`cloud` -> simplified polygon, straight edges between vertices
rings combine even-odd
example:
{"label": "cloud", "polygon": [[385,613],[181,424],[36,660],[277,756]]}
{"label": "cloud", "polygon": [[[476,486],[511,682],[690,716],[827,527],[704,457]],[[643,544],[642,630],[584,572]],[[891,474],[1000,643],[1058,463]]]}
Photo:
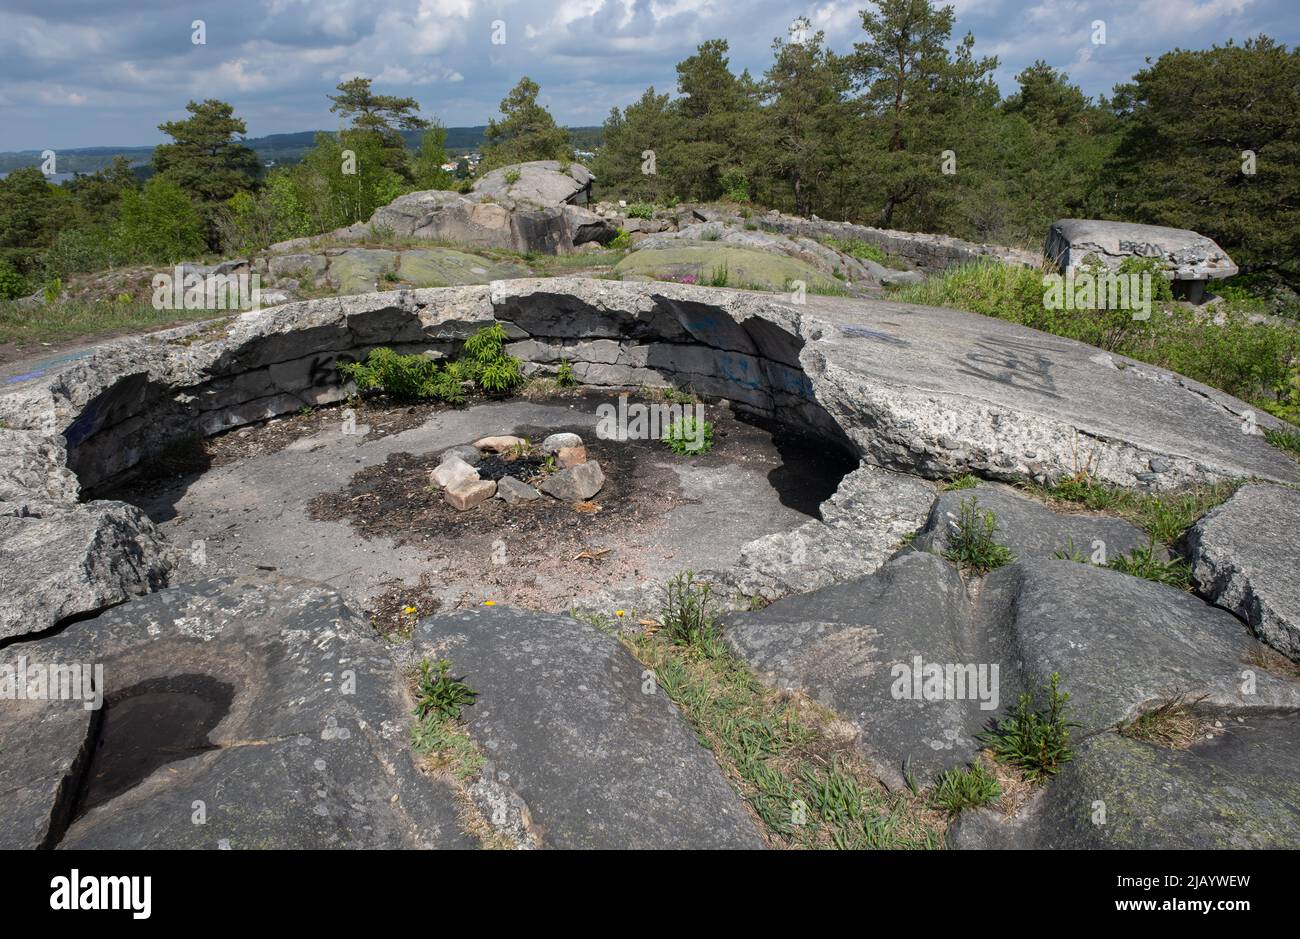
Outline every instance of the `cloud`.
{"label": "cloud", "polygon": [[[429,113],[450,124],[483,124],[524,73],[540,83],[544,99],[564,124],[600,123],[611,108],[632,102],[650,84],[661,92],[675,90],[675,65],[707,38],[728,38],[733,66],[759,76],[769,64],[771,42],[799,15],[807,15],[835,49],[846,52],[861,36],[861,0],[692,0],[344,0],[74,0],[7,0],[0,14],[0,101],[7,102],[1,149],[141,144],[159,141],[158,122],[182,115],[187,100],[214,97],[232,102],[253,135],[336,126],[326,96],[340,80],[356,75],[372,76],[383,93],[413,95]],[[1194,48],[1265,32],[1293,45],[1300,32],[1287,0],[948,0],[956,12],[955,36],[973,32],[978,55],[999,55],[998,82],[1012,91],[1015,74],[1038,58],[1064,69],[1091,94],[1106,93],[1153,57],[1175,46]],[[1093,45],[1091,22],[1106,21],[1106,45]],[[206,26],[206,44],[193,44],[191,23],[201,18]],[[493,45],[493,23],[505,23],[507,42]]]}

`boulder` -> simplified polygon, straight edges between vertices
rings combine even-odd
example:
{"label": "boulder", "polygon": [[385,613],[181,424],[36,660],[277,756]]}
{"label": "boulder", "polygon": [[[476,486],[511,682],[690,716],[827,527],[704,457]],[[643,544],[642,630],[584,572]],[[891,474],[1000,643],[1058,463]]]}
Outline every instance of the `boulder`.
{"label": "boulder", "polygon": [[1208,513],[1188,531],[1183,548],[1192,563],[1192,575],[1199,591],[1218,605],[1231,610],[1248,623],[1261,640],[1296,661],[1300,661],[1300,491],[1275,485],[1252,484],[1241,487],[1231,498]]}
{"label": "boulder", "polygon": [[139,508],[119,502],[97,501],[86,503],[0,503],[0,569],[6,572],[0,583],[0,640],[44,631],[73,617],[96,612],[132,597],[165,586],[172,567],[168,546],[154,523]]}
{"label": "boulder", "polygon": [[1142,224],[1097,220],[1063,219],[1053,223],[1049,230],[1044,250],[1047,257],[1067,276],[1077,273],[1089,256],[1095,256],[1112,270],[1117,269],[1124,259],[1131,257],[1157,260],[1170,280],[1186,283],[1182,290],[1195,300],[1199,300],[1205,283],[1210,280],[1234,276],[1239,270],[1223,249],[1210,238],[1189,230]]}
{"label": "boulder", "polygon": [[445,457],[434,470],[430,471],[430,479],[432,484],[444,489],[449,489],[462,482],[479,480],[479,474],[476,469],[457,454],[450,454]]}
{"label": "boulder", "polygon": [[452,447],[445,450],[440,454],[441,460],[445,462],[449,457],[454,456],[458,458],[472,466],[476,466],[483,458],[483,454],[475,446],[465,444]]}
{"label": "boulder", "polygon": [[80,486],[76,477],[66,466],[67,455],[63,447],[57,442],[34,432],[0,427],[0,502],[23,502],[29,500],[71,503],[77,501]]}
{"label": "boulder", "polygon": [[550,475],[541,483],[541,491],[563,501],[574,503],[585,501],[595,496],[604,485],[605,477],[597,461],[590,461],[561,470]]}
{"label": "boulder", "polygon": [[474,507],[489,499],[497,492],[497,481],[477,479],[477,473],[474,478],[457,480],[445,490],[444,495],[446,502],[458,511],[465,511]]}
{"label": "boulder", "polygon": [[524,502],[534,501],[541,498],[541,494],[534,488],[512,476],[505,476],[497,482],[495,496],[510,505],[514,505]]}
{"label": "boulder", "polygon": [[584,441],[578,434],[563,432],[549,435],[543,440],[540,446],[541,451],[548,454],[556,453],[561,449],[582,446]]}
{"label": "boulder", "polygon": [[579,445],[578,446],[564,447],[560,448],[556,454],[557,463],[560,468],[565,469],[573,467],[587,462],[587,453],[585,446]]}
{"label": "boulder", "polygon": [[614,638],[572,618],[497,607],[452,612],[420,621],[411,640],[414,658],[446,658],[478,696],[462,715],[488,759],[482,774],[506,790],[506,801],[521,804],[527,826],[543,847],[608,849],[759,848],[763,845],[744,806],[725,779],[712,756],[643,666]]}
{"label": "boulder", "polygon": [[548,206],[570,203],[588,196],[594,177],[586,167],[576,162],[561,164],[557,160],[527,162],[500,167],[485,174],[474,183],[473,192],[478,195],[501,199],[525,200]]}
{"label": "boulder", "polygon": [[480,451],[488,451],[494,453],[504,453],[525,445],[525,440],[521,437],[510,435],[496,435],[478,439],[471,444]]}
{"label": "boulder", "polygon": [[473,843],[458,828],[455,797],[446,782],[420,771],[407,744],[412,706],[404,680],[366,622],[322,584],[261,574],[211,580],[164,590],[76,624],[52,637],[9,645],[0,654],[5,666],[101,665],[102,710],[86,710],[84,698],[24,701],[22,718],[0,712],[0,784],[19,797],[0,799],[0,839],[5,847],[45,845],[69,848],[165,849],[470,847]]}

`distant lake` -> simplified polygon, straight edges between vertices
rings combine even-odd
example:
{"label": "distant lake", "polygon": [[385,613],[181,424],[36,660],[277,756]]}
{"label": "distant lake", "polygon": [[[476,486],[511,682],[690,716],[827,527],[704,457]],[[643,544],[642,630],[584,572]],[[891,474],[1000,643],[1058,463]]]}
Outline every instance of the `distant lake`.
{"label": "distant lake", "polygon": [[[66,181],[73,179],[76,174],[70,173],[57,173],[46,176],[47,181],[53,184],[58,185]],[[0,180],[9,175],[7,172],[0,172]]]}

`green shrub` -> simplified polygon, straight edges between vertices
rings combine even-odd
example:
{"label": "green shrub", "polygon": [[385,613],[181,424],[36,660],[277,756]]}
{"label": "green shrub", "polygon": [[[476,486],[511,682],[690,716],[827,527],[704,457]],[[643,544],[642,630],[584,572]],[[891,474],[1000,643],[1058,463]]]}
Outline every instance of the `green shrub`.
{"label": "green shrub", "polygon": [[942,491],[955,491],[971,489],[976,487],[979,483],[980,479],[972,474],[964,474],[950,480],[941,486]]}
{"label": "green shrub", "polygon": [[723,288],[728,286],[730,279],[728,266],[724,263],[712,269],[707,278],[703,278],[701,282],[704,286]]}
{"label": "green shrub", "polygon": [[666,428],[661,440],[678,455],[698,455],[709,452],[713,445],[713,426],[707,420],[690,417],[682,417],[676,419]]}
{"label": "green shrub", "polygon": [[521,177],[520,171],[516,169],[510,169],[505,171],[504,176],[504,180],[508,185],[512,185],[518,182]]}
{"label": "green shrub", "polygon": [[614,238],[607,243],[605,247],[610,250],[624,250],[630,247],[632,243],[630,234],[624,230],[620,228]]}
{"label": "green shrub", "polygon": [[119,218],[114,233],[114,239],[131,261],[142,263],[171,263],[203,256],[207,249],[203,220],[199,211],[180,187],[163,176],[154,176],[139,192],[129,189],[122,192]]}
{"label": "green shrub", "polygon": [[359,391],[382,391],[395,399],[404,400],[434,399],[454,403],[464,402],[465,394],[460,382],[450,369],[442,368],[435,360],[423,355],[401,355],[386,347],[371,350],[366,361],[340,364],[339,369],[344,378],[354,381]]}
{"label": "green shrub", "polygon": [[572,365],[566,359],[562,359],[558,366],[556,376],[557,383],[562,387],[572,387],[578,384]]}
{"label": "green shrub", "polygon": [[464,350],[466,365],[462,367],[484,392],[495,395],[504,394],[519,386],[523,381],[522,364],[520,360],[505,353],[504,344],[507,337],[504,329],[498,322],[479,330],[465,342]]}
{"label": "green shrub", "polygon": [[0,300],[14,299],[25,296],[30,292],[28,284],[25,278],[6,262],[0,261]]}
{"label": "green shrub", "polygon": [[462,681],[449,676],[450,662],[444,659],[432,664],[427,659],[420,662],[416,684],[416,702],[415,715],[423,720],[432,716],[444,721],[459,719],[463,707],[472,705],[478,694]]}
{"label": "green shrub", "polygon": [[61,277],[74,273],[98,271],[110,267],[115,259],[108,243],[108,233],[104,231],[87,231],[79,229],[66,229],[58,234],[54,243],[42,258],[42,266],[47,277]]}
{"label": "green shrub", "polygon": [[1043,690],[1047,692],[1047,707],[1041,711],[1034,708],[1034,693],[1022,693],[1008,717],[994,722],[994,726],[979,737],[999,761],[1015,767],[1030,781],[1038,781],[1054,775],[1064,763],[1073,758],[1073,751],[1070,746],[1070,729],[1081,725],[1066,718],[1070,694],[1059,690],[1060,674],[1053,672]]}
{"label": "green shrub", "polygon": [[742,171],[738,169],[730,169],[723,172],[721,178],[722,192],[722,200],[730,202],[749,202],[751,198],[750,182],[748,176]]}
{"label": "green shrub", "polygon": [[660,623],[665,633],[673,643],[683,646],[696,646],[716,640],[717,624],[711,609],[712,601],[710,587],[705,583],[696,583],[693,572],[685,572],[675,576],[665,585],[663,603],[660,615]]}
{"label": "green shrub", "polygon": [[1272,445],[1300,460],[1300,431],[1285,429],[1265,429],[1264,434],[1267,441]]}
{"label": "green shrub", "polygon": [[944,553],[945,558],[978,574],[983,574],[1012,562],[1015,558],[1010,549],[996,542],[997,523],[993,512],[979,510],[977,497],[961,500],[958,519],[951,526],[948,536],[948,546]]}
{"label": "green shrub", "polygon": [[628,205],[625,213],[628,218],[652,219],[654,212],[654,206],[649,203],[639,202]]}
{"label": "green shrub", "polygon": [[982,763],[977,762],[968,769],[952,769],[939,776],[930,798],[933,804],[952,815],[956,815],[966,808],[975,808],[993,804],[1001,797],[1001,785],[984,767]]}

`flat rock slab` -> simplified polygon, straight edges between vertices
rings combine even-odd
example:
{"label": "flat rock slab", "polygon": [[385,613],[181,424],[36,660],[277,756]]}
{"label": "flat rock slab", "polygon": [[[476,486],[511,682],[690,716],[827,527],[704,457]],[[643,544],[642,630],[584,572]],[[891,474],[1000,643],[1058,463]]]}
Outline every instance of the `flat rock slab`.
{"label": "flat rock slab", "polygon": [[1293,849],[1300,841],[1300,722],[1295,715],[1253,717],[1229,723],[1227,731],[1184,750],[1161,748],[1108,732],[1084,742],[1056,778],[1022,815],[1009,821],[993,810],[963,813],[948,835],[948,845],[959,848],[1110,849]]}
{"label": "flat rock slab", "polygon": [[1232,610],[1248,623],[1261,640],[1291,658],[1300,662],[1300,490],[1268,485],[1247,485],[1201,519],[1187,534],[1184,545],[1191,560],[1193,578],[1199,591],[1222,607]]}
{"label": "flat rock slab", "polygon": [[397,253],[389,250],[350,248],[330,258],[328,277],[332,285],[341,294],[356,294],[387,289],[384,275],[393,273],[397,262]]}
{"label": "flat rock slab", "polygon": [[[101,665],[105,708],[86,711],[81,700],[23,700],[27,714],[0,720],[0,759],[6,791],[18,790],[24,797],[0,801],[0,836],[6,848],[44,843],[79,848],[329,848],[472,847],[456,823],[456,806],[449,786],[420,772],[408,747],[411,701],[387,651],[332,590],[314,582],[271,576],[211,580],[159,592],[72,625],[54,637],[9,645],[0,655],[3,665]],[[74,806],[76,783],[83,772],[91,780]]]}
{"label": "flat rock slab", "polygon": [[763,845],[752,821],[715,761],[661,689],[646,693],[649,674],[615,638],[567,617],[495,607],[451,613],[422,620],[415,630],[412,650],[415,657],[450,659],[454,672],[480,695],[463,713],[471,733],[488,757],[484,773],[514,792],[526,805],[541,846],[560,848],[757,848]]}
{"label": "flat rock slab", "polygon": [[781,254],[727,245],[703,244],[640,250],[631,253],[616,265],[615,272],[625,276],[638,276],[680,281],[689,277],[694,282],[706,284],[725,271],[727,282],[721,286],[757,288],[778,291],[794,289],[788,285],[791,281],[802,280],[810,290],[815,287],[843,289],[839,282],[804,262]]}
{"label": "flat rock slab", "polygon": [[0,569],[6,573],[0,580],[0,640],[44,631],[71,617],[97,612],[131,597],[165,585],[173,563],[161,532],[140,509],[120,502],[96,501],[87,503],[0,503]]}
{"label": "flat rock slab", "polygon": [[925,526],[913,543],[918,550],[932,550],[941,554],[949,548],[950,539],[964,503],[969,505],[973,499],[980,512],[989,511],[994,514],[998,528],[995,540],[1011,549],[1016,558],[1051,558],[1059,550],[1075,549],[1086,559],[1090,558],[1100,542],[1108,559],[1149,544],[1149,538],[1144,532],[1122,519],[1095,515],[1058,513],[1039,502],[1001,485],[982,483],[970,489],[943,491],[935,501]]}
{"label": "flat rock slab", "polygon": [[[775,687],[801,690],[854,723],[860,732],[858,746],[881,779],[896,789],[905,783],[905,766],[921,781],[950,768],[966,765],[981,748],[975,737],[1018,691],[1016,669],[1007,667],[1007,655],[993,645],[1002,637],[979,634],[970,627],[965,588],[956,568],[934,555],[912,551],[870,576],[782,600],[757,613],[732,615],[726,622],[726,640],[765,682]],[[977,667],[998,663],[1000,675],[984,685],[998,695],[978,700],[978,671],[966,697],[926,699],[919,684],[925,664],[969,663]],[[907,668],[902,686],[895,667]]]}
{"label": "flat rock slab", "polygon": [[480,256],[445,248],[408,249],[401,252],[396,271],[401,281],[419,288],[488,283],[493,280],[529,276],[529,270],[522,265],[501,261],[490,260]]}

